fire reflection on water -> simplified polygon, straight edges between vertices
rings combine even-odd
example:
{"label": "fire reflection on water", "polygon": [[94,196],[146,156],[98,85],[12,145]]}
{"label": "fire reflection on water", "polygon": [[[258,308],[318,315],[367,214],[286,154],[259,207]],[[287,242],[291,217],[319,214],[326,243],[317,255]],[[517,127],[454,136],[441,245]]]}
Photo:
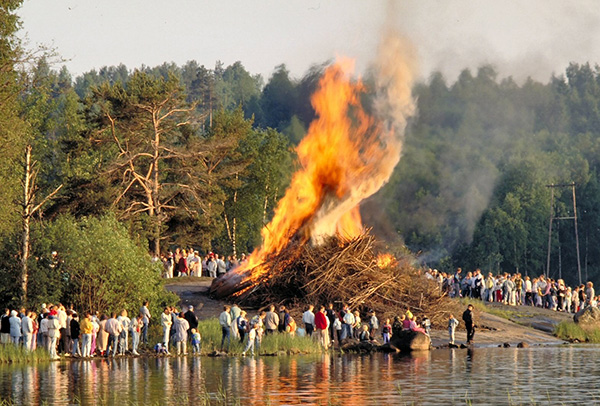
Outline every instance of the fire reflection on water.
{"label": "fire reflection on water", "polygon": [[[407,356],[383,354],[361,355],[335,355],[241,358],[200,358],[196,357],[100,360],[29,366],[0,366],[0,399],[17,404],[187,404],[211,398],[215,404],[226,394],[228,403],[240,403],[245,405],[280,404],[341,404],[345,405],[388,404],[464,404],[466,399],[484,399],[491,404],[507,402],[507,389],[513,402],[547,401],[549,397],[559,403],[594,395],[589,388],[595,388],[594,377],[600,374],[600,366],[594,361],[600,353],[600,347],[572,348],[557,347],[553,348],[509,349],[442,350]],[[460,393],[449,392],[448,382],[461,383]],[[577,373],[574,367],[587,369],[587,376]]]}

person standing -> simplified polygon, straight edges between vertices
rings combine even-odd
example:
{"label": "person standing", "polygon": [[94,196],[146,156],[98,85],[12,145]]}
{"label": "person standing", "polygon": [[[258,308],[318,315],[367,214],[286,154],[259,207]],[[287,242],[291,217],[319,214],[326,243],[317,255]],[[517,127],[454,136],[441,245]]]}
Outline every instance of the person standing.
{"label": "person standing", "polygon": [[449,336],[449,343],[450,345],[454,345],[455,337],[455,333],[456,329],[459,324],[459,322],[451,313],[449,316],[448,328]]}
{"label": "person standing", "polygon": [[219,320],[222,330],[221,352],[223,350],[223,346],[226,338],[227,340],[227,350],[229,350],[230,342],[230,332],[232,320],[231,321],[230,309],[230,305],[225,305],[223,312],[219,315]]}
{"label": "person standing", "polygon": [[237,319],[240,315],[242,310],[240,308],[235,302],[231,307],[231,311],[230,311],[232,322],[231,330],[231,334],[234,339],[239,339],[240,337],[240,333],[238,332],[237,323],[236,324]]}
{"label": "person standing", "polygon": [[148,308],[149,302],[146,300],[143,304],[143,305],[140,309],[140,313],[144,316],[142,330],[142,335],[141,342],[145,345],[147,346],[148,342],[148,327],[151,319],[151,315]]}
{"label": "person standing", "polygon": [[105,328],[106,324],[108,320],[106,315],[103,314],[100,318],[98,325],[97,341],[97,345],[99,352],[101,356],[106,356],[106,350],[108,345],[109,335]]}
{"label": "person standing", "polygon": [[0,318],[0,342],[3,344],[8,344],[10,341],[10,309],[6,308],[4,313]]}
{"label": "person standing", "polygon": [[220,276],[226,273],[227,271],[226,267],[226,263],[223,261],[223,257],[215,253],[217,270],[217,275]]}
{"label": "person standing", "polygon": [[59,303],[57,310],[57,316],[60,326],[59,346],[58,353],[63,354],[68,353],[69,345],[69,341],[68,343],[69,338],[67,334],[67,322],[68,316],[63,305]]}
{"label": "person standing", "polygon": [[91,318],[91,314],[88,312],[86,312],[85,315],[80,324],[80,327],[82,339],[82,357],[86,358],[90,357],[91,353],[92,335],[94,327]]}
{"label": "person standing", "polygon": [[247,312],[243,310],[242,309],[240,314],[235,320],[232,316],[232,325],[235,326],[235,329],[238,333],[240,343],[243,343],[247,332],[249,330],[248,325],[249,327],[248,321],[246,317]]}
{"label": "person standing", "polygon": [[24,348],[28,350],[32,350],[32,341],[34,328],[33,321],[30,317],[31,315],[31,311],[27,311],[25,316],[21,320],[21,326],[23,337],[23,344]]}
{"label": "person standing", "polygon": [[140,354],[137,351],[139,343],[141,331],[143,324],[143,316],[139,313],[138,316],[132,319],[129,327],[131,332],[132,340],[132,354],[136,356]]}
{"label": "person standing", "polygon": [[187,355],[187,347],[188,331],[190,326],[188,322],[184,317],[184,313],[180,312],[175,322],[177,355]]}
{"label": "person standing", "polygon": [[121,324],[123,328],[119,336],[119,353],[124,356],[127,350],[128,352],[128,337],[129,329],[131,321],[126,310],[124,308],[120,315],[117,319]]}
{"label": "person standing", "polygon": [[76,355],[80,356],[82,355],[79,344],[79,339],[81,330],[79,321],[77,313],[73,312],[71,316],[70,326],[70,330],[72,343],[72,356],[76,356]]}
{"label": "person standing", "polygon": [[356,320],[354,314],[350,310],[349,306],[344,306],[344,315],[342,321],[342,327],[341,340],[348,338],[353,338],[353,331],[352,326],[356,324]]}
{"label": "person standing", "polygon": [[314,330],[315,318],[315,314],[313,313],[314,307],[313,305],[309,305],[307,310],[303,313],[302,320],[304,324],[307,336],[312,336]]}
{"label": "person standing", "polygon": [[109,334],[109,338],[107,347],[106,352],[106,356],[108,357],[112,348],[112,357],[116,356],[117,352],[118,343],[120,334],[123,328],[122,324],[118,321],[116,313],[112,313],[111,318],[107,320],[107,321],[104,327],[105,331]]}
{"label": "person standing", "polygon": [[21,321],[16,310],[11,311],[11,316],[9,320],[10,326],[10,332],[11,342],[16,345],[18,345],[20,341],[21,337]]}
{"label": "person standing", "polygon": [[198,319],[194,312],[194,307],[190,305],[187,312],[185,312],[184,317],[187,321],[189,325],[188,334],[189,339],[191,340],[191,329],[197,329],[198,327]]}
{"label": "person standing", "polygon": [[270,305],[269,310],[266,314],[264,322],[266,330],[266,335],[274,333],[277,329],[279,324],[279,317],[277,313],[275,311],[275,307],[274,305]]}
{"label": "person standing", "polygon": [[473,342],[474,335],[475,331],[475,327],[473,317],[473,305],[469,304],[467,308],[464,312],[462,316],[463,321],[465,322],[465,326],[467,331],[467,344],[472,344]]}
{"label": "person standing", "polygon": [[[371,315],[369,322],[370,330],[370,336],[372,337],[376,337],[376,334],[379,328],[379,321],[374,310],[373,312],[372,310]],[[391,334],[391,329],[390,332]]]}
{"label": "person standing", "polygon": [[50,354],[51,359],[58,359],[59,357],[57,353],[57,341],[60,336],[60,324],[54,310],[47,318],[48,320],[48,330],[47,349]]}
{"label": "person standing", "polygon": [[[169,353],[169,342],[171,332],[171,328],[173,324],[172,316],[171,316],[169,307],[166,307],[161,315],[161,324],[163,328],[163,344],[166,350],[167,354]],[[143,314],[142,316],[142,329],[143,327]]]}
{"label": "person standing", "polygon": [[333,343],[334,341],[334,323],[337,318],[336,312],[333,308],[333,303],[329,303],[326,311],[326,315],[329,321],[329,326],[330,342]]}
{"label": "person standing", "polygon": [[217,264],[215,260],[214,255],[215,254],[211,253],[208,258],[206,264],[208,273],[211,278],[216,278],[217,276]]}
{"label": "person standing", "polygon": [[319,311],[315,314],[314,321],[315,329],[315,334],[317,341],[321,344],[324,349],[328,349],[330,345],[329,334],[329,320],[326,314],[324,306],[320,306]]}

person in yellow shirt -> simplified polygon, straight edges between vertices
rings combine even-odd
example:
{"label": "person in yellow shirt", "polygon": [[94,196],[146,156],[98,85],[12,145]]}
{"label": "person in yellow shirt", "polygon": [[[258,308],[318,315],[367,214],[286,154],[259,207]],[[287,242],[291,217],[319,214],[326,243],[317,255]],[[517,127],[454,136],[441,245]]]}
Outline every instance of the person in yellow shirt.
{"label": "person in yellow shirt", "polygon": [[92,337],[93,328],[94,328],[93,324],[91,320],[91,316],[89,312],[86,312],[84,318],[80,324],[80,328],[82,336],[82,356],[85,358],[90,357]]}

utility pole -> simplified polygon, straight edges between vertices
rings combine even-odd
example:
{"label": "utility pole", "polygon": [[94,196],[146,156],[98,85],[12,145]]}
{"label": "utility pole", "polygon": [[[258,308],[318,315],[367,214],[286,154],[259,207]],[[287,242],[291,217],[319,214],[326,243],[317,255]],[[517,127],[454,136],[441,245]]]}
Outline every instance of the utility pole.
{"label": "utility pole", "polygon": [[[574,222],[575,240],[576,244],[577,264],[579,284],[582,284],[579,243],[578,236],[578,230],[577,217],[575,183],[574,182],[567,184],[554,184],[546,185],[551,191],[551,202],[549,226],[547,261],[545,274],[549,277],[550,271],[551,241],[553,221],[556,220],[573,220]],[[554,217],[554,188],[566,188],[568,187],[572,189],[573,216],[559,217]]]}

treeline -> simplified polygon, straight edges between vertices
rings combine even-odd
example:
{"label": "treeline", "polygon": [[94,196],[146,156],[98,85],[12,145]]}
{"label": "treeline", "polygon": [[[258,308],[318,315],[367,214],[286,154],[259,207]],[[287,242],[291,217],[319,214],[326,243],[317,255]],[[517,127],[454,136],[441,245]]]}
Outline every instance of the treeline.
{"label": "treeline", "polygon": [[[450,84],[438,73],[416,87],[415,94],[418,99],[418,114],[408,132],[403,156],[390,182],[369,206],[379,204],[385,208],[386,232],[402,237],[409,248],[420,255],[422,262],[449,271],[458,266],[471,270],[478,267],[485,271],[538,275],[546,271],[551,194],[547,185],[575,182],[582,278],[596,280],[600,274],[600,186],[598,181],[600,165],[600,70],[587,64],[571,64],[564,76],[554,77],[547,84],[530,80],[520,85],[510,78],[499,79],[493,67],[483,66],[474,74],[467,70],[463,71],[455,82]],[[560,275],[569,283],[579,283],[573,220],[556,220],[553,226],[549,275],[556,278]],[[554,217],[573,217],[572,193],[571,188],[556,188]]]}
{"label": "treeline", "polygon": [[[141,267],[149,253],[158,254],[173,246],[182,245],[228,254],[249,252],[260,243],[260,232],[286,188],[294,168],[293,146],[301,140],[315,114],[309,102],[324,66],[315,66],[301,79],[292,78],[283,64],[266,80],[247,71],[241,63],[204,67],[193,60],[181,66],[172,64],[134,69],[121,65],[88,72],[73,78],[66,68],[56,70],[47,58],[28,54],[15,36],[20,23],[15,13],[22,1],[12,0],[0,5],[0,209],[0,302],[10,304],[72,301],[88,307],[113,308],[121,297],[130,297],[135,303],[152,296],[157,304],[169,300],[156,284],[119,283],[134,275],[159,275],[159,267]],[[427,265],[450,271],[456,266],[536,275],[546,271],[550,191],[545,185],[576,182],[579,235],[583,279],[596,279],[600,271],[600,187],[598,179],[600,143],[600,72],[596,66],[572,64],[563,75],[544,83],[529,80],[520,85],[510,78],[499,78],[491,66],[483,66],[474,74],[466,70],[451,84],[437,72],[414,89],[419,111],[408,127],[402,158],[389,183],[361,209],[363,216],[379,236],[403,242]],[[552,238],[550,276],[563,276],[568,283],[578,282],[573,221],[556,221]],[[572,217],[571,189],[555,189],[555,216]],[[98,296],[94,292],[106,285],[115,289]],[[104,274],[103,285],[91,283]],[[96,302],[82,303],[84,297],[94,297]],[[97,266],[81,266],[77,259]],[[100,296],[113,298],[101,303]]]}
{"label": "treeline", "polygon": [[[174,64],[130,69],[124,66],[107,67],[73,78],[66,68],[56,69],[51,55],[29,53],[15,35],[20,25],[16,12],[22,1],[14,0],[0,5],[0,146],[0,182],[0,302],[14,306],[60,300],[95,310],[115,309],[127,297],[138,305],[143,298],[154,298],[156,307],[170,300],[148,275],[160,273],[160,266],[142,265],[152,255],[158,256],[174,246],[191,246],[203,252],[240,255],[260,244],[260,230],[269,220],[277,201],[284,193],[293,169],[293,147],[302,137],[314,114],[309,100],[323,67],[315,67],[301,80],[292,79],[284,65],[278,66],[266,84],[260,75],[251,75],[239,61],[227,67],[218,62],[212,69],[191,61],[180,67]],[[129,284],[130,277],[139,278],[140,289]]]}

